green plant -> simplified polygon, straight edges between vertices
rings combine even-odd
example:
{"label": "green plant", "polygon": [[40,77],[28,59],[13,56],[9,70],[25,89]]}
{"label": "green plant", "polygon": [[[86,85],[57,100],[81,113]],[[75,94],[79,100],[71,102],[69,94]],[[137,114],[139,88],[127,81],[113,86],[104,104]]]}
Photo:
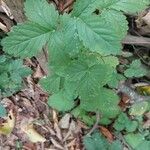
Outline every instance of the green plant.
{"label": "green plant", "polygon": [[135,61],[131,61],[133,62],[129,65],[127,71],[126,69],[124,73],[125,75],[125,76],[130,78],[131,77],[141,77],[147,75],[148,71],[148,69],[146,69],[144,65],[143,66],[140,60],[133,60]]}
{"label": "green plant", "polygon": [[[122,13],[135,13],[144,9],[149,4],[149,0],[124,0],[77,0],[74,5],[72,11],[68,14],[64,13],[63,15],[58,12],[52,4],[48,4],[45,0],[26,0],[25,5],[25,10],[28,21],[13,28],[6,38],[1,41],[5,52],[12,55],[22,57],[22,58],[35,56],[42,48],[46,43],[48,47],[49,57],[49,69],[51,73],[47,78],[41,80],[40,82],[48,93],[53,94],[49,99],[48,104],[53,107],[61,111],[67,111],[73,109],[76,105],[76,101],[80,100],[80,109],[88,112],[92,111],[94,112],[99,111],[102,115],[102,117],[108,121],[112,118],[116,117],[120,111],[118,104],[119,102],[119,98],[116,93],[105,87],[115,87],[121,78],[121,75],[116,72],[116,67],[119,63],[116,55],[121,55],[121,42],[127,33],[128,27],[128,23],[124,14]],[[111,80],[116,79],[115,84]],[[94,10],[99,10],[98,12]]]}
{"label": "green plant", "polygon": [[150,111],[150,102],[148,101],[144,101],[142,102],[136,103],[131,106],[129,113],[131,115],[138,116],[142,116],[146,111]]}
{"label": "green plant", "polygon": [[23,65],[23,61],[20,59],[13,59],[10,57],[6,55],[1,55],[0,58],[0,93],[1,98],[4,97],[10,96],[21,89],[23,84],[22,82],[22,78],[30,74],[31,73],[31,69],[26,67]]}
{"label": "green plant", "polygon": [[146,138],[143,134],[139,133],[133,134],[135,133],[132,133],[125,135],[125,140],[126,140],[128,144],[130,144],[133,149],[136,150],[149,150],[150,145],[150,141],[148,140],[146,140]]}
{"label": "green plant", "polygon": [[85,146],[86,150],[97,150],[101,149],[106,150],[122,150],[123,148],[123,147],[120,141],[116,140],[110,143],[98,132],[93,133],[91,136],[85,136],[83,142]]}
{"label": "green plant", "polygon": [[[141,103],[137,103],[138,105],[137,107],[135,103],[133,106],[131,106],[132,111],[130,112],[130,110],[129,109],[130,115],[134,115],[129,117],[131,118],[129,120],[129,118],[125,113],[121,113],[115,121],[113,126],[116,131],[116,135],[120,140],[122,136],[122,138],[126,141],[126,146],[127,144],[130,149],[139,150],[148,150],[150,145],[150,132],[148,127],[144,127],[145,117],[143,113],[141,113],[142,107],[145,111],[146,110],[143,103],[139,104]],[[138,110],[136,109],[140,109],[138,114]],[[121,137],[117,136],[120,135],[121,135]],[[140,104],[141,107],[139,107],[139,105]],[[132,114],[131,113],[132,112]]]}
{"label": "green plant", "polygon": [[136,130],[138,126],[138,122],[134,120],[133,121],[129,119],[125,113],[121,113],[115,121],[115,122],[113,126],[117,131],[121,131],[124,130],[128,132],[134,132]]}

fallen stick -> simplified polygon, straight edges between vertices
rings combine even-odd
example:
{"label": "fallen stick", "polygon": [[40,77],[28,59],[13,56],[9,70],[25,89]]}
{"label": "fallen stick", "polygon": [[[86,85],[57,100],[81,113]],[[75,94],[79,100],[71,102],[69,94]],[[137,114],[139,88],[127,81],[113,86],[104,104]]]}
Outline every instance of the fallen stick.
{"label": "fallen stick", "polygon": [[136,45],[147,47],[149,47],[150,45],[150,38],[144,37],[140,36],[142,37],[139,36],[127,35],[123,41],[122,40],[122,44]]}

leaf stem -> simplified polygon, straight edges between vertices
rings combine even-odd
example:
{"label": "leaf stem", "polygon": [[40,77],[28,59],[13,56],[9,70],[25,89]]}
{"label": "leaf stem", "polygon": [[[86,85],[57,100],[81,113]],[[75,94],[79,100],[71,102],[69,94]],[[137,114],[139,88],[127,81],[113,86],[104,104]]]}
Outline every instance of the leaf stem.
{"label": "leaf stem", "polygon": [[95,123],[89,132],[88,132],[87,136],[90,136],[98,126],[100,118],[100,114],[98,110],[96,113],[96,122]]}

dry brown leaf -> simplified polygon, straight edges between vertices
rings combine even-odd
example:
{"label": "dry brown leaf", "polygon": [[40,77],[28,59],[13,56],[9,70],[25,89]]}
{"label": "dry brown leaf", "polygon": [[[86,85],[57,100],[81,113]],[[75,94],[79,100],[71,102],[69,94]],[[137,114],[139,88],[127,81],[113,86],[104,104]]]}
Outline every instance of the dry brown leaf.
{"label": "dry brown leaf", "polygon": [[145,23],[150,27],[150,11],[142,18]]}
{"label": "dry brown leaf", "polygon": [[31,142],[35,143],[38,142],[45,142],[46,140],[43,136],[38,133],[33,127],[33,124],[28,124],[24,126],[21,127],[23,128],[21,128],[23,132],[25,132]]}
{"label": "dry brown leaf", "polygon": [[14,19],[13,15],[12,15],[11,11],[4,1],[2,0],[0,0],[0,6],[4,11],[10,19]]}
{"label": "dry brown leaf", "polygon": [[15,125],[15,117],[12,110],[9,111],[11,112],[9,112],[7,117],[5,117],[3,118],[7,121],[4,123],[0,124],[0,134],[6,135],[10,134],[13,130]]}
{"label": "dry brown leaf", "polygon": [[60,129],[57,123],[54,123],[54,127],[56,134],[56,135],[61,142],[62,140],[62,134]]}
{"label": "dry brown leaf", "polygon": [[39,79],[40,79],[45,75],[40,66],[41,65],[38,65],[35,72],[34,71],[33,77]]}
{"label": "dry brown leaf", "polygon": [[65,146],[69,147],[74,146],[76,142],[76,139],[74,139]]}
{"label": "dry brown leaf", "polygon": [[0,29],[7,33],[9,31],[5,25],[0,22]]}
{"label": "dry brown leaf", "polygon": [[61,119],[59,122],[59,124],[60,128],[64,129],[68,129],[70,124],[71,115],[69,114],[65,114]]}
{"label": "dry brown leaf", "polygon": [[60,148],[58,149],[64,150],[64,149],[55,139],[51,138],[51,141],[55,147]]}
{"label": "dry brown leaf", "polygon": [[119,105],[122,109],[125,109],[127,105],[128,104],[130,99],[128,95],[123,93],[122,92],[121,99]]}
{"label": "dry brown leaf", "polygon": [[150,127],[150,120],[147,120],[143,125],[144,130],[145,129],[149,129]]}
{"label": "dry brown leaf", "polygon": [[106,128],[102,126],[100,126],[100,130],[103,135],[111,142],[114,140],[112,133]]}
{"label": "dry brown leaf", "polygon": [[21,23],[26,20],[26,18],[24,14],[23,8],[24,4],[23,6],[24,0],[3,0],[9,9],[10,11],[9,17],[12,18],[12,16],[17,23]]}
{"label": "dry brown leaf", "polygon": [[145,116],[147,119],[147,121],[143,124],[143,128],[149,129],[150,127],[150,112],[149,112],[145,114]]}
{"label": "dry brown leaf", "polygon": [[52,110],[52,117],[54,122],[58,124],[58,119],[57,112],[54,110]]}
{"label": "dry brown leaf", "polygon": [[44,75],[48,75],[49,70],[48,72],[48,66],[47,68],[48,64],[48,49],[46,45],[43,49],[43,51],[36,57],[40,66],[42,70]]}

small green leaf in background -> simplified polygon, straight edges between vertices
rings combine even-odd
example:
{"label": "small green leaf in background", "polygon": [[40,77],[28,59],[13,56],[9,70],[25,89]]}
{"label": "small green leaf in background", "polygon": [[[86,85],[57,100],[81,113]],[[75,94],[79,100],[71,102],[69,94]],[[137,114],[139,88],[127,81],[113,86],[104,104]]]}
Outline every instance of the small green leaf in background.
{"label": "small green leaf in background", "polygon": [[118,131],[123,131],[124,130],[128,132],[134,132],[137,128],[138,126],[138,122],[133,120],[133,121],[129,119],[127,115],[125,113],[121,113],[115,121],[113,127]]}
{"label": "small green leaf in background", "polygon": [[80,119],[89,126],[91,126],[95,123],[96,119],[95,118],[88,115],[88,113],[79,106],[77,107],[71,111],[71,114],[76,118]]}
{"label": "small green leaf in background", "polygon": [[130,146],[134,149],[144,141],[144,137],[140,134],[138,133],[139,134],[129,133],[131,134],[128,134],[124,136],[125,138],[125,139]]}
{"label": "small green leaf in background", "polygon": [[123,147],[120,141],[118,140],[114,141],[114,142],[110,144],[110,146],[108,150],[122,150],[123,148]]}
{"label": "small green leaf in background", "polygon": [[136,121],[128,121],[130,122],[126,123],[126,131],[129,132],[134,132],[138,127],[138,122]]}
{"label": "small green leaf in background", "polygon": [[114,141],[111,143],[108,142],[107,139],[104,138],[101,134],[102,133],[96,132],[94,133],[90,136],[85,136],[83,140],[83,142],[85,146],[86,150],[122,150],[123,147],[122,146],[121,142],[117,141],[119,140]]}
{"label": "small green leaf in background", "polygon": [[145,76],[148,72],[148,71],[142,64],[140,60],[135,60],[128,66],[130,67],[126,70],[125,71],[124,73],[126,77],[141,77]]}
{"label": "small green leaf in background", "polygon": [[139,102],[141,103],[136,103],[131,106],[130,111],[129,110],[130,115],[139,116],[143,115],[147,110],[148,110],[149,106],[148,102]]}
{"label": "small green leaf in background", "polygon": [[147,141],[144,136],[145,135],[143,135],[139,133],[133,134],[135,133],[131,133],[124,136],[124,137],[127,143],[135,150],[149,150],[150,146],[150,141]]}
{"label": "small green leaf in background", "polygon": [[108,146],[107,144],[108,144],[106,140],[105,140],[103,136],[102,138],[102,135],[97,132],[96,132],[91,136],[85,136],[84,139],[83,143],[84,143],[86,150],[98,150],[103,149],[101,150],[106,150]]}
{"label": "small green leaf in background", "polygon": [[102,9],[100,10],[105,9],[112,9],[125,12],[126,13],[133,14],[143,10],[145,8],[150,4],[150,1],[148,0],[106,0],[104,1],[99,1],[99,7]]}
{"label": "small green leaf in background", "polygon": [[0,106],[0,117],[5,117],[7,114],[7,112],[5,108],[1,103]]}
{"label": "small green leaf in background", "polygon": [[[10,96],[14,93],[18,91],[22,88],[23,84],[22,79],[23,78],[27,76],[32,73],[31,69],[23,65],[23,60],[19,59],[15,59],[15,60],[5,55],[0,57],[0,84],[1,96],[3,97]],[[5,59],[2,58],[6,57],[5,58]]]}

